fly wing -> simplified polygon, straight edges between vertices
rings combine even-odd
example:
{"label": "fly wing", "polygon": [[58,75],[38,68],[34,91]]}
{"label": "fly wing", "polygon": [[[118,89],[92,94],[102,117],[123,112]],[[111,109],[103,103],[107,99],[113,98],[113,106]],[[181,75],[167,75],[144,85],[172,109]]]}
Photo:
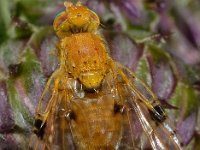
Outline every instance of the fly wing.
{"label": "fly wing", "polygon": [[36,112],[35,122],[33,132],[34,132],[31,136],[29,145],[29,149],[34,150],[66,150],[70,149],[71,150],[75,149],[75,147],[72,138],[69,122],[68,116],[70,112],[69,105],[68,106],[69,98],[69,94],[67,90],[62,90],[61,86],[56,84],[57,83],[56,78],[50,78],[50,79],[47,84],[48,88],[46,88],[44,93],[40,101],[37,109]]}
{"label": "fly wing", "polygon": [[[133,139],[134,143],[136,143],[138,148],[140,149],[144,149],[149,148],[150,144],[154,150],[164,150],[168,149],[173,150],[180,150],[181,148],[177,137],[174,132],[172,128],[168,125],[167,120],[161,122],[154,120],[147,107],[142,103],[138,101],[133,99],[129,99],[126,105],[127,111],[128,111],[127,115],[130,121],[130,125],[129,126],[131,131],[132,136],[139,135],[139,139]],[[139,127],[136,127],[135,122],[136,124],[138,119],[140,124]],[[141,132],[140,128],[144,129]],[[135,129],[138,128],[138,130]],[[137,142],[138,140],[139,144]]]}
{"label": "fly wing", "polygon": [[[167,120],[165,113],[156,97],[150,89],[129,70],[125,67],[119,64],[118,65],[118,71],[120,78],[124,81],[123,86],[123,95],[125,100],[125,104],[126,114],[129,124],[129,134],[132,139],[132,145],[138,147],[138,149],[144,149],[148,148],[149,143],[154,150],[163,150],[167,149],[174,150],[180,150],[181,148],[177,137],[172,128],[168,125]],[[140,125],[138,125],[138,120],[139,122]],[[141,129],[142,127],[142,131],[140,131]]]}
{"label": "fly wing", "polygon": [[37,150],[71,150],[75,149],[74,143],[73,142],[69,123],[68,116],[69,111],[68,108],[67,104],[66,93],[64,92],[60,92],[51,97],[54,99],[51,99],[53,102],[51,107],[49,107],[50,111],[49,109],[48,115],[44,123],[41,114],[37,114],[35,121],[35,132],[36,133],[31,136],[30,145],[30,149]]}
{"label": "fly wing", "polygon": [[123,131],[122,138],[120,144],[120,150],[126,149],[131,150],[137,150],[146,148],[149,146],[150,146],[148,142],[147,138],[143,131],[143,129],[141,125],[140,121],[135,111],[130,107],[126,104],[124,105],[125,109],[123,111],[124,120],[123,121]]}

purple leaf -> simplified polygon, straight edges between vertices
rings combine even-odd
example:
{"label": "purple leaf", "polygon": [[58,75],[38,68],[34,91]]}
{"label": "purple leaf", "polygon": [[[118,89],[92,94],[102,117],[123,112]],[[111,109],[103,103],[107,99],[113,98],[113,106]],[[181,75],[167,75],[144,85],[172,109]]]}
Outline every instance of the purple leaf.
{"label": "purple leaf", "polygon": [[12,113],[10,106],[8,102],[8,97],[6,89],[6,85],[5,81],[1,81],[0,84],[0,133],[8,132],[9,131],[13,129],[15,121],[14,123],[14,121]]}
{"label": "purple leaf", "polygon": [[184,145],[184,146],[188,144],[191,140],[194,133],[196,122],[197,113],[195,112],[192,113],[192,114],[183,121],[179,123],[178,122],[177,128],[177,132],[180,136],[182,140],[182,145]]}
{"label": "purple leaf", "polygon": [[112,35],[110,34],[106,34],[106,38],[108,42],[108,46],[110,47],[110,52],[113,59],[123,64],[129,68],[133,70],[135,70],[138,62],[143,52],[143,48],[138,46],[134,41],[130,39],[127,35],[123,34],[116,34]]}
{"label": "purple leaf", "polygon": [[130,21],[134,24],[137,25],[144,23],[144,17],[145,19],[144,12],[142,9],[141,11],[142,7],[141,1],[135,0],[129,0],[123,1],[119,0],[115,1],[117,0],[110,0],[114,3],[119,7],[119,9],[128,19]]}
{"label": "purple leaf", "polygon": [[150,46],[149,49],[148,61],[149,61],[151,73],[152,79],[152,87],[154,92],[155,92],[159,99],[164,100],[168,100],[173,92],[176,86],[177,81],[175,76],[174,71],[172,67],[169,59],[168,59],[164,50],[157,48],[153,46]]}
{"label": "purple leaf", "polygon": [[97,16],[104,16],[107,12],[108,14],[108,11],[103,2],[104,1],[99,0],[101,1],[95,1],[87,0],[86,5],[96,13],[99,15]]}
{"label": "purple leaf", "polygon": [[200,28],[199,26],[200,22],[198,22],[188,10],[181,8],[175,7],[173,8],[174,18],[175,16],[174,20],[178,28],[184,36],[191,44],[194,48],[200,48]]}
{"label": "purple leaf", "polygon": [[13,134],[4,134],[4,136],[3,134],[1,138],[0,136],[0,148],[3,150],[7,150],[5,149],[10,150],[16,150],[20,147],[16,146],[18,145],[15,138],[14,138]]}
{"label": "purple leaf", "polygon": [[156,28],[157,32],[158,32],[162,35],[167,35],[171,34],[174,26],[173,27],[173,23],[170,17],[165,13],[161,13],[160,16],[160,18]]}
{"label": "purple leaf", "polygon": [[30,39],[30,44],[31,46],[34,50],[41,63],[42,68],[44,72],[45,76],[49,77],[56,68],[57,68],[58,64],[57,53],[58,53],[56,47],[57,41],[58,43],[58,38],[52,33],[52,29],[48,28],[43,28],[33,35],[31,41]]}
{"label": "purple leaf", "polygon": [[50,37],[46,37],[41,44],[40,54],[39,58],[42,63],[42,67],[44,71],[45,75],[50,76],[55,69],[56,69],[58,65],[58,61],[57,57],[58,57],[56,46],[57,42],[57,38],[54,36],[48,36]]}

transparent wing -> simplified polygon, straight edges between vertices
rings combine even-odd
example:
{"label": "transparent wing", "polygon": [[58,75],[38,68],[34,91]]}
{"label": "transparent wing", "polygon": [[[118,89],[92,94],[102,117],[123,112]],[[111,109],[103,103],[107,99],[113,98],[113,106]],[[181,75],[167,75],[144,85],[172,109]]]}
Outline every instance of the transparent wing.
{"label": "transparent wing", "polygon": [[[153,120],[151,115],[150,114],[148,109],[144,104],[137,101],[134,101],[130,99],[130,100],[126,105],[127,111],[130,113],[126,115],[128,115],[130,119],[129,119],[131,123],[130,126],[132,132],[131,133],[134,137],[135,133],[139,134],[141,139],[139,141],[140,144],[137,144],[137,147],[139,147],[139,149],[145,149],[150,147],[151,144],[152,149],[157,150],[164,150],[168,149],[173,150],[177,150],[181,149],[178,139],[174,132],[172,128],[168,125],[167,120],[162,122],[160,122]],[[136,118],[132,118],[133,116],[133,114],[135,114],[140,123],[140,128],[142,127],[143,130],[141,131],[137,131],[132,129],[136,128],[134,123],[135,123]],[[137,140],[133,139],[133,142],[136,143],[136,141]]]}
{"label": "transparent wing", "polygon": [[68,105],[69,99],[69,90],[68,92],[66,88],[64,90],[63,88],[64,80],[62,80],[62,82],[59,80],[61,76],[60,77],[57,71],[48,81],[36,111],[36,115],[35,120],[33,132],[35,133],[31,136],[30,140],[29,149],[34,150],[62,150],[75,149],[74,144],[72,138],[70,127],[68,119],[68,114],[70,113],[69,104]]}
{"label": "transparent wing", "polygon": [[69,123],[68,118],[69,111],[67,101],[67,93],[64,91],[55,94],[52,98],[53,103],[51,103],[51,107],[49,107],[47,119],[46,117],[45,122],[43,122],[43,117],[41,114],[37,114],[35,120],[35,127],[34,132],[36,133],[32,135],[30,142],[30,149],[37,150],[62,150],[75,149],[75,148],[72,137]]}
{"label": "transparent wing", "polygon": [[[123,96],[125,100],[126,115],[128,119],[129,125],[129,130],[133,145],[138,147],[138,149],[147,149],[149,144],[151,145],[152,149],[157,150],[163,150],[167,149],[174,150],[180,150],[181,148],[177,137],[172,128],[168,125],[167,120],[165,113],[156,97],[146,85],[140,80],[129,70],[125,67],[118,63],[118,74],[124,83],[122,88],[118,90],[123,90]],[[138,119],[140,126],[138,127]],[[142,127],[142,131],[140,131],[141,129]]]}

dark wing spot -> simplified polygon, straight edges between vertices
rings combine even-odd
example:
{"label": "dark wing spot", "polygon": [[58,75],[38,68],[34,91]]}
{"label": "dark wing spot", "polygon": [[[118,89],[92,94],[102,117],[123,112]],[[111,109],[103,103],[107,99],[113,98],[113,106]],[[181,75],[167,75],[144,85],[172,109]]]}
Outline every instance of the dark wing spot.
{"label": "dark wing spot", "polygon": [[42,139],[44,135],[45,131],[46,123],[42,126],[42,122],[43,123],[41,119],[36,119],[34,125],[34,127],[33,131],[38,137]]}
{"label": "dark wing spot", "polygon": [[156,105],[156,107],[155,105],[153,110],[149,110],[149,112],[151,116],[151,118],[159,123],[163,122],[164,120],[165,122],[166,116],[166,115],[163,109],[160,105]]}
{"label": "dark wing spot", "polygon": [[83,85],[83,88],[86,93],[98,93],[101,89],[102,91],[102,83],[99,83],[101,84],[97,86],[92,88],[88,88]]}
{"label": "dark wing spot", "polygon": [[98,91],[94,88],[87,88],[83,90],[87,93],[96,93]]}
{"label": "dark wing spot", "polygon": [[68,114],[69,119],[71,120],[75,120],[76,119],[76,115],[74,111],[70,111]]}
{"label": "dark wing spot", "polygon": [[186,145],[182,142],[180,143],[181,147],[185,146]]}
{"label": "dark wing spot", "polygon": [[114,114],[118,113],[122,113],[123,107],[123,106],[115,103],[114,106]]}

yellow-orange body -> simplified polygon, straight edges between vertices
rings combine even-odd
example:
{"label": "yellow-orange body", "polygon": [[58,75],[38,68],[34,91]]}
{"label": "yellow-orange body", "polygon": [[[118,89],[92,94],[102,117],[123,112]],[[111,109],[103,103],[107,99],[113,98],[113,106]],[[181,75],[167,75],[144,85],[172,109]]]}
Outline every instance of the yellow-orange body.
{"label": "yellow-orange body", "polygon": [[[73,106],[72,108],[75,113],[76,111],[76,114],[77,118],[71,123],[74,140],[77,144],[77,148],[78,147],[85,150],[88,149],[92,150],[105,149],[117,149],[119,146],[121,140],[122,134],[122,129],[123,121],[122,116],[119,112],[115,114],[113,110],[114,110],[115,101],[111,95],[105,95],[93,99],[89,103],[87,97],[84,101],[84,99],[74,99],[72,102]],[[84,115],[87,114],[87,116]]]}
{"label": "yellow-orange body", "polygon": [[86,7],[81,5],[79,1],[76,5],[74,5],[71,3],[65,3],[65,5],[67,9],[65,12],[61,12],[55,19],[53,26],[54,26],[54,29],[58,36],[61,38],[71,35],[75,33],[87,32],[94,33],[96,32],[98,28],[100,23],[99,18],[94,12],[90,10]]}
{"label": "yellow-orange body", "polygon": [[62,39],[60,45],[62,51],[61,52],[60,60],[65,63],[61,66],[66,69],[66,72],[71,74],[75,79],[79,79],[83,85],[87,88],[98,88],[108,69],[108,56],[106,51],[105,46],[100,37],[101,36],[91,33],[86,33],[88,32],[84,33],[78,33]]}
{"label": "yellow-orange body", "polygon": [[[108,74],[110,67],[110,59],[106,49],[105,43],[99,34],[96,33],[99,23],[99,18],[89,9],[79,4],[75,5],[68,3],[66,12],[62,12],[54,21],[54,28],[59,38],[61,38],[58,44],[60,61],[60,66],[54,78],[54,87],[53,92],[59,92],[60,97],[53,101],[50,101],[44,112],[41,112],[39,104],[38,111],[39,117],[42,121],[46,121],[46,133],[42,138],[47,145],[43,147],[51,150],[56,148],[55,144],[61,149],[69,149],[68,142],[64,140],[60,140],[61,143],[55,141],[55,132],[60,133],[60,136],[67,133],[71,129],[72,135],[76,148],[86,150],[112,149],[116,149],[119,145],[122,136],[123,124],[122,114],[113,111],[116,104],[119,99],[114,98],[114,95],[110,91],[102,90],[97,93],[88,94],[87,92],[81,91],[85,96],[80,96],[78,87],[72,87],[73,83],[80,84],[84,88],[81,90],[97,90],[100,88],[108,89],[108,83],[101,84],[105,78],[110,78],[106,80],[113,80],[112,75]],[[73,112],[75,118],[71,119],[70,123],[65,118],[61,117],[64,113],[66,116],[69,112]],[[60,119],[55,121],[56,113]],[[63,111],[60,116],[59,111]],[[56,130],[54,126],[59,126]],[[78,92],[75,94],[72,92],[74,91]],[[54,129],[53,133],[50,129]],[[65,96],[71,98],[64,98]],[[71,125],[69,130],[69,123]],[[55,107],[59,107],[56,110]],[[51,108],[49,108],[51,104]]]}
{"label": "yellow-orange body", "polygon": [[[138,79],[126,68],[115,62],[109,57],[105,43],[97,31],[99,24],[99,18],[95,13],[78,3],[74,5],[70,3],[66,3],[66,10],[54,19],[54,28],[56,33],[60,39],[58,46],[59,50],[60,66],[52,75],[48,81],[43,93],[38,107],[36,111],[36,116],[34,132],[37,133],[32,136],[30,144],[31,149],[38,150],[66,150],[70,149],[87,150],[106,150],[129,149],[137,149],[140,144],[138,141],[138,136],[133,134],[133,126],[139,121],[152,146],[165,147],[161,140],[154,141],[152,137],[158,136],[154,132],[154,126],[147,123],[145,119],[144,114],[140,112],[140,108],[147,112],[149,111],[155,115],[152,117],[158,121],[155,123],[160,123],[165,120],[165,115],[161,108],[155,96],[144,83],[139,80],[139,83],[148,96],[142,95],[126,74],[127,72],[134,80],[137,84]],[[172,139],[170,136],[166,137],[173,145],[176,150],[180,148],[175,136]],[[47,103],[43,103],[43,99],[50,93],[50,97]],[[134,121],[134,115],[138,116],[138,120]]]}

